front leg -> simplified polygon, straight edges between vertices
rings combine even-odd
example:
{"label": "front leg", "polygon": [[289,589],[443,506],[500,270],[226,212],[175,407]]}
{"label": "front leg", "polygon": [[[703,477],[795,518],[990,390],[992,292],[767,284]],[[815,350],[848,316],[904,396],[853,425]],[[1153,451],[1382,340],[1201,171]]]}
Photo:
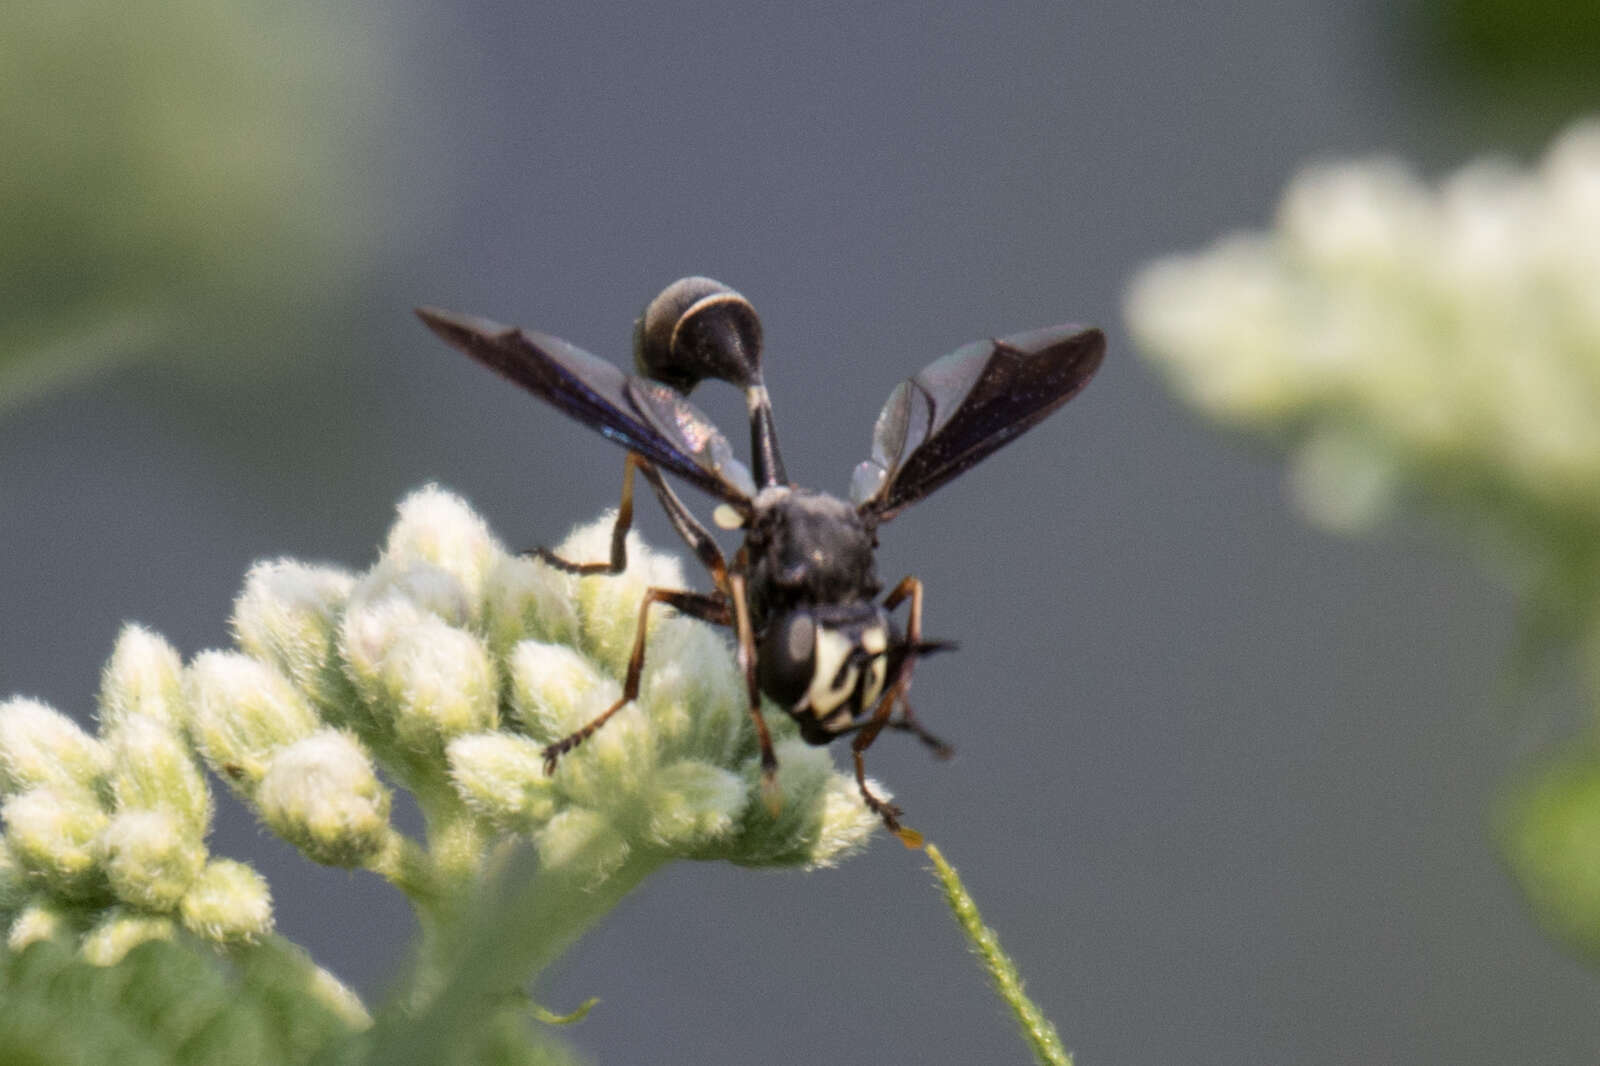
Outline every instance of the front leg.
{"label": "front leg", "polygon": [[727,602],[719,592],[709,595],[687,591],[652,587],[647,590],[641,602],[633,647],[630,655],[621,698],[599,715],[574,732],[543,748],[544,767],[546,775],[553,774],[560,757],[588,739],[618,711],[637,698],[640,689],[647,638],[648,613],[651,606],[661,602],[686,614],[714,624],[726,625],[730,623],[730,613]]}

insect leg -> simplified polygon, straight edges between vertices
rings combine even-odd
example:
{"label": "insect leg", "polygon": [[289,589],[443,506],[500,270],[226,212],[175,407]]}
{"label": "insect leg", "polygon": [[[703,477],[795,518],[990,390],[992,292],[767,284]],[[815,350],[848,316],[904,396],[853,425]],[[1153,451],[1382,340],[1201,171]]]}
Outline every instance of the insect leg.
{"label": "insect leg", "polygon": [[[889,720],[884,725],[884,729],[910,733],[932,750],[936,758],[947,759],[955,754],[953,746],[926,730],[915,716],[911,707],[902,701],[901,705],[902,713],[900,717]],[[839,735],[857,732],[869,723],[861,722],[841,731]]]}
{"label": "insect leg", "polygon": [[738,643],[737,652],[738,665],[745,678],[749,713],[756,729],[759,744],[762,770],[762,796],[769,811],[775,818],[781,810],[782,798],[776,780],[777,761],[768,728],[761,713],[755,642],[748,606],[746,582],[743,573],[732,573],[728,577]]}
{"label": "insect leg", "polygon": [[716,542],[678,497],[653,463],[630,452],[630,456],[651,486],[675,530],[696,555],[711,575],[716,588],[725,595],[728,591],[728,574],[726,561]]}
{"label": "insect leg", "polygon": [[616,574],[626,569],[626,536],[633,520],[633,475],[636,467],[649,465],[648,460],[630,451],[625,458],[623,485],[617,515],[612,531],[609,562],[576,563],[562,558],[549,549],[542,547],[530,549],[521,554],[535,556],[555,569],[579,575]]}
{"label": "insect leg", "polygon": [[[854,737],[851,748],[858,788],[868,808],[880,816],[889,830],[894,833],[909,847],[920,847],[923,838],[915,831],[901,826],[897,818],[903,811],[874,794],[866,783],[863,754],[889,722],[896,702],[907,708],[907,721],[913,721],[905,698],[911,679],[911,665],[915,657],[914,652],[902,658],[894,677],[868,721],[864,723]],[[892,609],[909,597],[911,602],[906,635],[906,644],[914,649],[921,643],[922,583],[914,576],[907,576],[885,597],[885,608]],[[911,727],[921,735],[920,727]]]}
{"label": "insect leg", "polygon": [[581,728],[542,749],[546,775],[553,773],[560,756],[581,744],[592,735],[623,707],[637,698],[640,688],[646,645],[648,613],[651,605],[663,603],[689,615],[714,624],[728,625],[730,621],[729,605],[720,593],[707,595],[690,591],[651,587],[647,590],[641,602],[634,643],[629,660],[621,698]]}

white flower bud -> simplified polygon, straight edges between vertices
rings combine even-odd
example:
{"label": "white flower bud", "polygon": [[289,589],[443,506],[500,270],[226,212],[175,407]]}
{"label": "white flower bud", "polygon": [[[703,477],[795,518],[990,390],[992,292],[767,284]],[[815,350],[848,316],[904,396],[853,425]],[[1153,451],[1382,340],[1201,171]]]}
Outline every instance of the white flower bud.
{"label": "white flower bud", "polygon": [[680,754],[700,758],[720,766],[736,766],[751,744],[746,692],[727,639],[711,626],[678,620],[661,626],[658,634],[653,636],[641,693],[652,728],[665,754]]}
{"label": "white flower bud", "polygon": [[589,660],[569,646],[529,641],[520,642],[512,651],[508,665],[510,680],[509,699],[513,712],[534,737],[544,741],[555,741],[581,727],[612,704],[621,696],[621,686],[615,679],[601,674]]}
{"label": "white flower bud", "polygon": [[352,590],[348,603],[348,611],[375,606],[398,600],[413,606],[420,613],[433,614],[452,624],[469,627],[475,620],[473,600],[459,578],[450,572],[425,560],[386,558],[365,575]]}
{"label": "white flower bud", "polygon": [[25,905],[12,921],[7,932],[6,944],[12,951],[20,951],[33,942],[48,940],[67,934],[72,930],[72,922],[65,910],[60,904],[48,898],[39,898]]}
{"label": "white flower bud", "polygon": [[38,701],[19,697],[0,703],[0,795],[43,786],[64,790],[93,791],[106,771],[108,760],[104,747],[68,717]]}
{"label": "white flower bud", "polygon": [[46,787],[32,789],[9,798],[0,810],[0,817],[6,822],[6,843],[22,866],[49,885],[54,892],[71,897],[82,895],[100,883],[96,859],[96,840],[109,822],[107,814],[95,801],[78,790],[64,791]]}
{"label": "white flower bud", "polygon": [[497,824],[529,828],[544,824],[555,812],[559,796],[554,781],[543,770],[542,745],[526,736],[502,732],[487,732],[458,737],[449,744],[447,751],[452,781],[463,801],[476,812]]}
{"label": "white flower bud", "polygon": [[472,634],[430,616],[399,632],[389,649],[378,676],[398,740],[416,751],[442,751],[443,745],[456,736],[494,728],[498,722],[499,681],[497,673],[482,642]]}
{"label": "white flower bud", "polygon": [[599,812],[581,807],[569,807],[552,818],[534,837],[542,867],[597,881],[602,880],[625,862],[631,850],[628,840]]}
{"label": "white flower bud", "polygon": [[205,939],[218,943],[251,942],[271,933],[273,925],[270,891],[262,876],[246,864],[226,859],[215,859],[208,863],[180,902],[180,916],[185,929]]}
{"label": "white flower bud", "polygon": [[340,649],[349,675],[368,700],[381,700],[383,696],[381,674],[388,652],[403,631],[421,623],[429,613],[402,596],[381,597],[369,602],[358,596],[354,596],[341,624]]}
{"label": "white flower bud", "polygon": [[301,687],[321,708],[335,705],[338,701],[336,649],[339,617],[356,581],[352,575],[338,568],[308,565],[285,559],[259,563],[251,569],[234,607],[233,626],[240,647],[249,654],[272,663]]}
{"label": "white flower bud", "polygon": [[162,636],[136,624],[124,626],[103,673],[99,701],[101,726],[110,728],[132,717],[151,718],[174,727],[182,723],[184,711],[181,656]]}
{"label": "white flower bud", "polygon": [[27,901],[30,891],[25,870],[4,840],[0,838],[0,916],[8,916],[17,912]]}
{"label": "white flower bud", "polygon": [[486,592],[485,625],[490,646],[497,657],[505,659],[518,641],[529,639],[572,645],[578,640],[579,626],[575,596],[576,578],[527,557],[505,556],[498,560],[487,581]]}
{"label": "white flower bud", "polygon": [[318,862],[339,866],[359,866],[371,860],[387,843],[390,832],[388,819],[390,800],[388,790],[379,782],[368,754],[352,735],[327,728],[276,753],[254,797],[267,826]]}
{"label": "white flower bud", "polygon": [[101,966],[111,966],[121,961],[131,950],[148,941],[172,939],[178,929],[169,917],[144,914],[119,908],[112,908],[84,935],[79,951],[88,962]]}
{"label": "white flower bud", "polygon": [[[642,599],[648,587],[687,588],[681,562],[676,557],[650,550],[636,531],[627,537],[628,568],[621,574],[592,576],[576,579],[576,597],[579,608],[581,633],[586,651],[614,675],[623,675],[632,649]],[[577,562],[599,561],[609,558],[613,512],[598,521],[578,528],[555,550],[560,557]],[[659,606],[651,611],[652,628],[661,621],[665,613]]]}
{"label": "white flower bud", "polygon": [[111,728],[105,742],[112,756],[112,768],[107,778],[116,808],[128,810],[163,810],[181,818],[185,831],[198,842],[208,830],[212,813],[212,797],[202,772],[186,741],[171,728],[148,716],[130,716]]}
{"label": "white flower bud", "polygon": [[188,688],[192,711],[190,728],[197,747],[225,780],[235,787],[247,790],[259,782],[272,755],[279,749],[314,733],[322,725],[305,699],[286,677],[265,663],[240,653],[213,651],[202,653],[189,668]]}
{"label": "white flower bud", "polygon": [[696,761],[683,761],[662,769],[654,776],[645,809],[649,812],[648,834],[653,842],[663,847],[685,851],[726,837],[734,831],[749,801],[747,780],[732,771]]}
{"label": "white flower bud", "polygon": [[113,892],[125,902],[148,911],[167,911],[175,908],[206,862],[206,851],[200,840],[178,816],[167,811],[131,810],[118,813],[98,838],[99,859]]}
{"label": "white flower bud", "polygon": [[472,618],[480,617],[484,578],[504,551],[491,535],[483,521],[462,499],[432,484],[411,494],[400,504],[398,520],[391,529],[385,553],[387,559],[425,561],[454,575],[470,598]]}
{"label": "white flower bud", "polygon": [[[783,800],[776,818],[759,802],[747,806],[742,834],[726,849],[713,848],[710,855],[723,855],[742,865],[799,865],[809,868],[830,866],[865,846],[881,820],[864,806],[853,779],[836,771],[826,751],[790,736],[774,745],[779,762],[778,785]],[[890,794],[870,778],[869,784],[876,794],[888,800]],[[750,789],[758,788],[759,769],[751,766]]]}
{"label": "white flower bud", "polygon": [[[834,773],[829,775],[826,786],[822,794],[821,813],[814,838],[809,843],[802,865],[808,869],[831,867],[850,855],[864,849],[880,825],[880,819],[864,805],[855,782],[844,775]],[[886,801],[893,795],[874,779],[869,777],[866,782],[875,795]]]}

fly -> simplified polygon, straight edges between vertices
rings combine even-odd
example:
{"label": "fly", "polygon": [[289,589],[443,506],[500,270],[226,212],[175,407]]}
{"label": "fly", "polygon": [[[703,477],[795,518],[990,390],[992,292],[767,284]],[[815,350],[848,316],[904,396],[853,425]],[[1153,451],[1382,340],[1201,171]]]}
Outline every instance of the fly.
{"label": "fly", "polygon": [[[965,345],[893,389],[875,424],[870,456],[855,469],[847,500],[792,484],[785,472],[760,363],[763,328],[747,299],[711,278],[689,277],[670,285],[648,305],[634,329],[635,375],[552,336],[436,309],[418,309],[418,316],[445,341],[627,449],[621,497],[607,561],[573,562],[542,548],[532,552],[551,566],[576,575],[615,574],[625,569],[636,472],[647,481],[675,529],[709,572],[713,592],[649,587],[644,596],[620,700],[580,729],[543,749],[546,773],[639,694],[649,610],[659,604],[734,631],[750,714],[759,741],[764,795],[771,810],[777,808],[776,758],[759,702],[763,692],[797,721],[802,739],[817,746],[851,734],[855,777],[864,803],[910,846],[921,839],[899,823],[900,810],[874,794],[866,781],[863,754],[885,727],[912,733],[942,756],[951,749],[921,727],[906,699],[916,658],[952,645],[923,639],[923,582],[908,575],[885,594],[875,568],[878,527],[1045,418],[1082,389],[1101,364],[1106,340],[1099,329],[1062,325]],[[742,464],[719,429],[686,399],[690,391],[708,377],[742,388],[749,417],[752,463]],[[745,535],[731,562],[665,480],[663,470],[716,498],[714,524]],[[903,629],[890,613],[908,602]]]}

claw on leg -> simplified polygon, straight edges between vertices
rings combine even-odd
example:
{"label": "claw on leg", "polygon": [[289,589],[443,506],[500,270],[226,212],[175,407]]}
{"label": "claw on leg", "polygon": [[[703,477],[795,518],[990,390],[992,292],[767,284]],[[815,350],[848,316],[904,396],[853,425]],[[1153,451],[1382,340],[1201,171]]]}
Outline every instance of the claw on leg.
{"label": "claw on leg", "polygon": [[903,812],[899,807],[882,799],[872,792],[865,779],[864,761],[860,750],[854,751],[855,773],[859,791],[866,806],[881,818],[888,830],[892,833],[909,849],[918,849],[922,847],[924,838],[918,831],[902,825],[898,818]]}
{"label": "claw on leg", "polygon": [[553,775],[560,757],[580,745],[609,720],[614,714],[631,701],[633,697],[626,695],[601,714],[578,730],[547,746],[542,750],[544,771],[547,776]]}
{"label": "claw on leg", "polygon": [[761,780],[761,794],[764,805],[770,816],[775,819],[781,815],[783,806],[783,795],[776,776],[776,765],[772,766],[763,766]]}

